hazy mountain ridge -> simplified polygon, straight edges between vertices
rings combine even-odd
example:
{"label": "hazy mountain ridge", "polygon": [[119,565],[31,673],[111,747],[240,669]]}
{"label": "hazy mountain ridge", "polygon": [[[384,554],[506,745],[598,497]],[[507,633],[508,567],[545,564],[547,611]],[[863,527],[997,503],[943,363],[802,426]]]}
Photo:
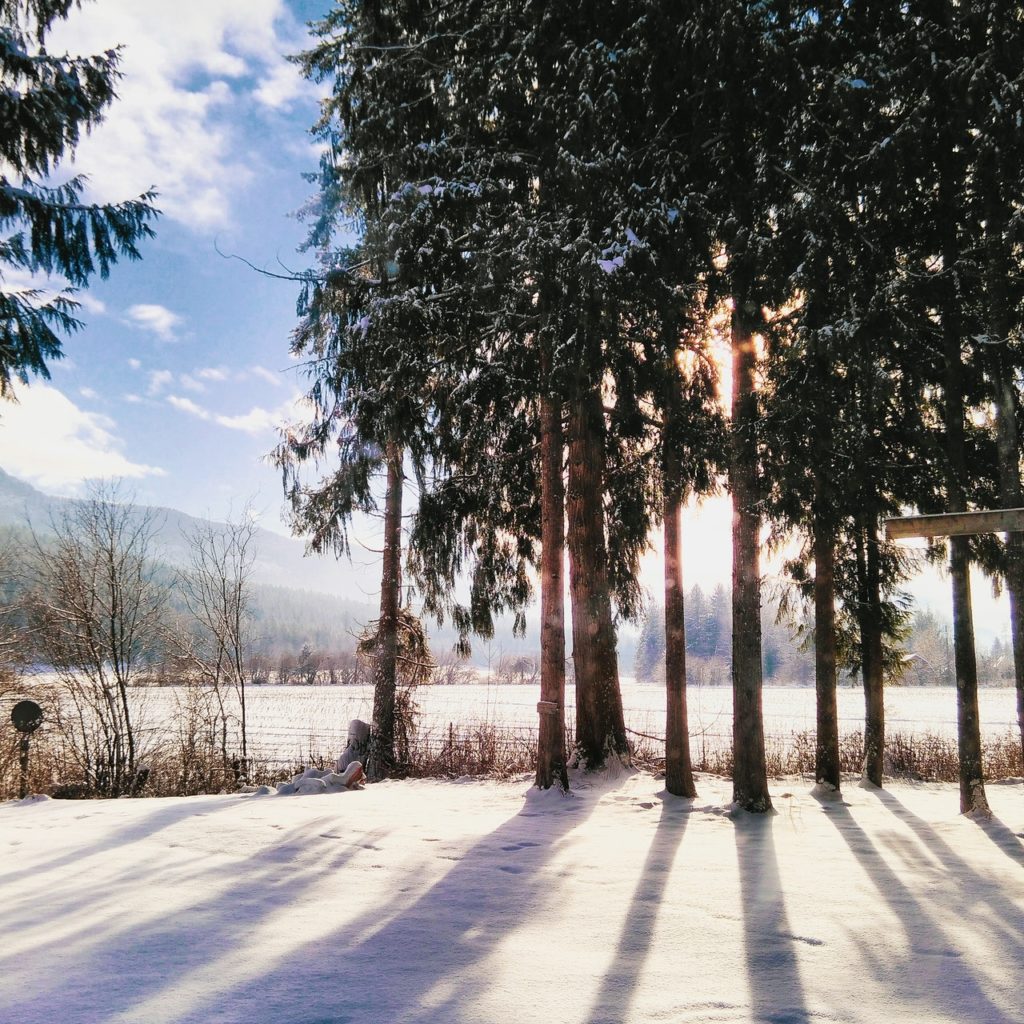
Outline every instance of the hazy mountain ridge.
{"label": "hazy mountain ridge", "polygon": [[[258,526],[255,540],[257,553],[253,569],[253,582],[295,589],[319,591],[369,606],[344,562],[330,557],[306,555],[302,541],[283,536]],[[51,496],[0,469],[0,526],[24,526],[27,522],[40,534],[49,533],[51,521],[59,519],[77,499]],[[214,520],[202,519],[169,507],[137,505],[138,516],[153,515],[156,526],[155,537],[156,556],[176,567],[188,564],[188,536],[199,526],[211,523],[215,528],[224,529],[227,524]]]}
{"label": "hazy mountain ridge", "polygon": [[[299,648],[305,644],[320,650],[350,649],[364,626],[379,615],[374,595],[369,595],[344,560],[305,554],[303,543],[257,526],[252,599],[255,645],[261,649]],[[77,499],[51,496],[0,469],[0,529],[24,530],[28,524],[43,537]],[[211,524],[218,529],[227,529],[223,522],[202,519],[169,507],[136,505],[137,516],[153,515],[156,526],[153,557],[176,569],[189,564],[188,536],[201,526]],[[537,610],[533,608],[526,637],[513,636],[511,615],[499,619],[495,637],[490,643],[474,637],[473,660],[482,665],[503,655],[532,654],[539,648]],[[434,621],[426,622],[435,655],[442,655],[454,645],[458,636],[448,623],[439,627]]]}

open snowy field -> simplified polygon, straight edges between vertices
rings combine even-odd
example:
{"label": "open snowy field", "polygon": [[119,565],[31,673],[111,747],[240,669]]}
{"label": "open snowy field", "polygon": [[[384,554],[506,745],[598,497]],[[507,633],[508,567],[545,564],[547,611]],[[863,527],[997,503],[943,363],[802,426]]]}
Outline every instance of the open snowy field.
{"label": "open snowy field", "polygon": [[700,776],[697,802],[664,797],[661,782],[645,773],[574,778],[575,794],[541,793],[520,782],[391,782],[349,793],[315,796],[220,796],[156,800],[10,802],[0,806],[0,1012],[4,1024],[400,1024],[605,1024],[667,1022],[1021,1022],[1024,1018],[1020,973],[1024,950],[1024,785],[1020,780],[988,787],[996,818],[982,825],[959,817],[956,787],[901,783],[881,793],[849,783],[841,801],[820,802],[801,778],[772,784],[777,813],[763,818],[728,812],[729,782]]}
{"label": "open snowy field", "polygon": [[[339,753],[344,747],[348,724],[352,718],[372,719],[373,686],[260,686],[247,689],[249,741],[260,756],[285,762],[306,757],[310,753]],[[444,737],[449,724],[487,725],[530,733],[537,728],[537,687],[481,684],[458,686],[426,686],[416,690],[420,728],[428,735]],[[956,735],[956,693],[953,687],[887,687],[885,692],[887,727],[890,733]],[[688,693],[690,734],[694,748],[727,749],[732,743],[732,688],[689,686]],[[795,733],[815,729],[815,693],[813,687],[764,687],[763,696],[766,736],[787,740]],[[637,684],[626,678],[622,690],[627,727],[641,734],[664,736],[665,695],[663,686]],[[135,690],[143,732],[158,737],[173,727],[185,697],[184,689],[171,687]],[[1014,688],[982,688],[979,692],[982,733],[987,738],[1003,737],[1017,728]],[[843,733],[863,730],[864,698],[860,687],[840,687],[837,692],[840,728]],[[575,687],[566,687],[567,721],[574,720]]]}

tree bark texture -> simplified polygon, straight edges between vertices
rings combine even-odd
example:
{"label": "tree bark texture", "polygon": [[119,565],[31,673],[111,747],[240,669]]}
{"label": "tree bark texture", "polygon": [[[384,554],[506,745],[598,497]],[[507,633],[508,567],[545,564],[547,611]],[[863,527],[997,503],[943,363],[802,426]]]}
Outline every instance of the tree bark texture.
{"label": "tree bark texture", "polygon": [[757,436],[756,357],[752,311],[745,308],[748,298],[737,288],[731,328],[732,368],[732,418],[729,449],[729,479],[733,505],[732,537],[733,541],[732,594],[733,614],[732,645],[734,801],[748,811],[765,812],[772,808],[768,787],[763,725],[759,555],[760,531]]}
{"label": "tree bark texture", "polygon": [[[831,385],[833,371],[831,355],[821,332],[820,300],[808,300],[808,323],[812,326],[810,360],[813,377],[812,414],[814,437],[811,445],[813,494],[811,520],[813,554],[815,567],[814,584],[815,621],[814,636],[816,703],[815,781],[838,791],[841,787],[837,699],[835,584],[835,545],[836,525],[835,502],[831,477],[835,463]],[[820,296],[826,303],[830,272],[827,260],[819,257],[817,264]]]}
{"label": "tree bark texture", "polygon": [[686,682],[686,643],[680,521],[681,503],[679,458],[674,452],[666,451],[664,459],[664,525],[666,720],[666,789],[670,794],[692,798],[697,795],[692,768],[688,729]]}
{"label": "tree bark texture", "polygon": [[[960,249],[958,207],[964,184],[963,161],[956,144],[959,140],[959,126],[951,124],[949,131],[949,146],[939,173],[939,207],[942,248],[943,279],[938,302],[941,317],[944,369],[943,407],[947,503],[949,512],[966,512],[966,486],[968,478],[965,431],[963,340],[959,289]],[[983,781],[975,641],[969,577],[970,559],[969,538],[950,537],[950,567],[953,603],[954,659],[956,669],[961,809],[963,813],[990,813]]]}
{"label": "tree bark texture", "polygon": [[403,474],[401,446],[392,444],[386,451],[387,474],[380,612],[378,628],[379,643],[375,673],[373,717],[367,775],[373,779],[385,779],[394,769],[395,716],[397,675],[397,631],[401,578],[401,529]]}
{"label": "tree bark texture", "polygon": [[858,626],[860,634],[861,666],[865,697],[865,723],[862,777],[875,786],[882,787],[883,781],[885,738],[883,634],[882,627],[880,563],[877,517],[872,510],[864,510],[859,518],[857,534],[858,590]]}
{"label": "tree bark texture", "polygon": [[[539,788],[548,789],[557,781],[565,791],[569,790],[565,750],[565,646],[563,564],[565,545],[563,463],[564,448],[561,419],[561,402],[549,394],[541,399],[541,501],[542,523],[541,598],[541,692],[536,783]],[[545,381],[551,370],[545,369]]]}
{"label": "tree bark texture", "polygon": [[576,742],[585,767],[592,770],[602,767],[609,755],[629,761],[618,672],[616,645],[607,568],[603,499],[604,464],[603,413],[600,391],[594,387],[575,397],[570,406],[568,433],[568,472],[567,507],[573,649],[577,709]]}
{"label": "tree bark texture", "polygon": [[[814,587],[815,615],[816,748],[815,765],[816,782],[827,784],[837,791],[841,786],[838,731],[834,572],[835,552],[834,537],[831,526],[816,515],[813,540],[815,568]],[[816,489],[822,486],[817,479],[822,473],[815,471]]]}
{"label": "tree bark texture", "polygon": [[962,813],[988,813],[989,809],[983,781],[977,672],[969,573],[970,557],[968,537],[952,537],[949,542],[951,548],[950,567],[953,595],[954,655],[957,687],[958,744],[960,764],[960,808]]}

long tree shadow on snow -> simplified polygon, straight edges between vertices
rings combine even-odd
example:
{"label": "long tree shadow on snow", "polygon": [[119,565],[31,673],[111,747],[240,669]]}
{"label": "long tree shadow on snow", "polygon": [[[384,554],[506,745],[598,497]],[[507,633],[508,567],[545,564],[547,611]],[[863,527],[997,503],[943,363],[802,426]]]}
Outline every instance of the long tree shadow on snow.
{"label": "long tree shadow on snow", "polygon": [[796,953],[796,943],[816,944],[816,940],[793,933],[786,910],[774,842],[775,813],[759,815],[739,813],[735,822],[744,934],[745,958],[753,1019],[778,1024],[805,1024],[813,1019],[807,1005]]}
{"label": "long tree shadow on snow", "polygon": [[587,1018],[588,1024],[617,1024],[626,1019],[637,990],[643,965],[650,954],[657,918],[663,902],[674,859],[687,825],[689,817],[680,800],[662,794],[661,814],[630,904],[626,912],[610,968],[607,972]]}
{"label": "long tree shadow on snow", "polygon": [[[483,963],[521,925],[557,910],[560,889],[571,872],[549,870],[549,863],[562,841],[586,818],[609,789],[577,791],[567,797],[531,790],[521,811],[452,860],[452,868],[417,899],[398,893],[388,903],[338,927],[333,933],[295,950],[289,958],[295,971],[266,974],[216,996],[217,1019],[273,1021],[277,1024],[370,1024],[374,1022],[477,1024],[483,1019],[475,1004],[496,982]],[[560,950],[535,950],[538,971],[548,972],[558,961]],[[329,1015],[302,1008],[308,992],[315,992],[315,1004],[332,1007]],[[231,1017],[224,1018],[224,1007],[230,1005]],[[212,996],[205,1009],[215,1008]]]}
{"label": "long tree shadow on snow", "polygon": [[[80,878],[77,907],[39,907],[36,924],[44,926],[42,939],[32,947],[30,955],[7,960],[0,981],[6,1015],[22,1024],[46,1024],[59,1019],[95,1022],[110,1020],[143,1021],[164,1018],[163,1010],[140,1012],[139,1006],[174,988],[177,981],[202,970],[222,951],[240,949],[241,941],[271,919],[282,903],[295,901],[316,888],[320,871],[337,871],[363,847],[359,843],[339,848],[338,843],[315,845],[321,829],[336,822],[335,816],[325,816],[282,835],[279,841],[254,853],[246,862],[231,861],[212,866],[197,858],[194,868],[180,865],[155,873],[149,864],[128,864],[103,887],[90,887]],[[141,922],[129,915],[96,913],[123,898],[119,886],[139,879],[157,890],[165,885],[187,893],[190,883],[223,882],[212,893],[169,914],[155,915]],[[293,869],[315,850],[317,872],[296,873]],[[177,996],[171,991],[167,999],[172,1006]],[[53,963],[60,963],[60,971],[48,969]],[[76,1016],[66,1017],[70,1006]]]}
{"label": "long tree shadow on snow", "polygon": [[[958,949],[958,940],[920,894],[892,867],[886,854],[856,820],[846,805],[838,801],[829,801],[825,814],[849,847],[878,893],[889,905],[904,934],[907,951],[902,960],[885,939],[861,941],[862,954],[876,983],[900,991],[902,999],[918,1004],[923,1017],[931,1013],[954,1017],[960,1021],[987,1024],[1008,1020],[1005,1009],[992,1002],[984,976],[970,967],[968,948]],[[906,810],[892,795],[880,790],[875,793],[890,809],[899,808],[923,827],[929,850],[945,863],[936,864],[901,842],[898,833],[889,836],[893,856],[900,856],[909,866],[908,878],[927,877],[927,888],[933,892],[941,885],[941,895],[934,898],[945,902],[957,920],[966,924],[977,907],[959,894],[955,886],[974,872],[970,866],[946,846],[928,825]],[[1019,963],[1024,954],[1020,933],[996,921],[994,915],[991,923],[999,930],[1005,953],[1012,963]],[[993,891],[992,896],[1013,910],[1015,920],[1020,910]],[[960,936],[959,945],[967,945]]]}
{"label": "long tree shadow on snow", "polygon": [[[984,876],[945,839],[933,825],[912,811],[893,794],[885,790],[873,790],[874,794],[885,807],[897,818],[902,821],[933,854],[938,857],[947,871],[955,878],[974,878],[992,891],[986,902],[989,907],[998,907],[1001,920],[1018,921],[1020,916],[1018,906],[1004,897],[1001,888],[994,888],[992,879]],[[1018,855],[1019,840],[1001,820],[993,816],[975,822],[982,834],[993,841],[999,849],[1012,859],[1021,862]],[[1024,928],[1012,929],[1010,934],[1024,944]],[[951,887],[951,893],[957,891]]]}
{"label": "long tree shadow on snow", "polygon": [[[36,878],[41,872],[53,870],[69,864],[81,865],[86,859],[113,852],[120,847],[145,839],[184,820],[192,820],[197,816],[194,801],[203,800],[209,805],[200,816],[225,810],[236,805],[230,799],[219,795],[210,797],[170,798],[153,799],[161,805],[140,820],[136,820],[106,832],[99,844],[88,840],[77,842],[73,837],[67,842],[70,848],[46,860],[37,860],[13,870],[0,872],[0,885],[6,885],[30,878]],[[68,803],[69,807],[82,808],[81,818],[91,817],[98,801],[82,800]]]}
{"label": "long tree shadow on snow", "polygon": [[978,821],[980,829],[1004,854],[1018,865],[1024,868],[1024,845],[1021,841],[1020,834],[1016,833],[997,817],[993,815],[988,821]]}

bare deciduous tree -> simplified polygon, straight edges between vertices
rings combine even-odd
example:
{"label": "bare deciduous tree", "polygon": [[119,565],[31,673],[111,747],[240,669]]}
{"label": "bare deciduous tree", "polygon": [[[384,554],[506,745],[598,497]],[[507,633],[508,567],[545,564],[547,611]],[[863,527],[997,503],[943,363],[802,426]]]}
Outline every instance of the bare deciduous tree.
{"label": "bare deciduous tree", "polygon": [[229,725],[235,715],[229,701],[237,700],[242,769],[244,774],[248,760],[246,702],[247,660],[250,646],[251,614],[250,609],[252,572],[255,559],[257,526],[246,508],[240,519],[221,525],[201,520],[186,536],[190,549],[190,565],[179,574],[181,594],[192,621],[185,650],[186,659],[212,697],[215,705],[222,757],[226,767],[229,761]]}
{"label": "bare deciduous tree", "polygon": [[157,580],[151,553],[157,523],[153,512],[137,509],[116,484],[94,485],[87,499],[66,504],[62,513],[51,520],[52,537],[41,538],[33,532],[28,607],[38,652],[55,671],[66,699],[57,704],[58,725],[71,746],[90,790],[112,795],[133,791],[139,784],[139,699],[132,686],[162,646],[162,616],[168,589]]}
{"label": "bare deciduous tree", "polygon": [[16,579],[20,572],[12,538],[4,535],[0,540],[0,683],[15,675],[25,650],[24,631],[19,628],[18,619],[21,604],[20,595],[17,590]]}

